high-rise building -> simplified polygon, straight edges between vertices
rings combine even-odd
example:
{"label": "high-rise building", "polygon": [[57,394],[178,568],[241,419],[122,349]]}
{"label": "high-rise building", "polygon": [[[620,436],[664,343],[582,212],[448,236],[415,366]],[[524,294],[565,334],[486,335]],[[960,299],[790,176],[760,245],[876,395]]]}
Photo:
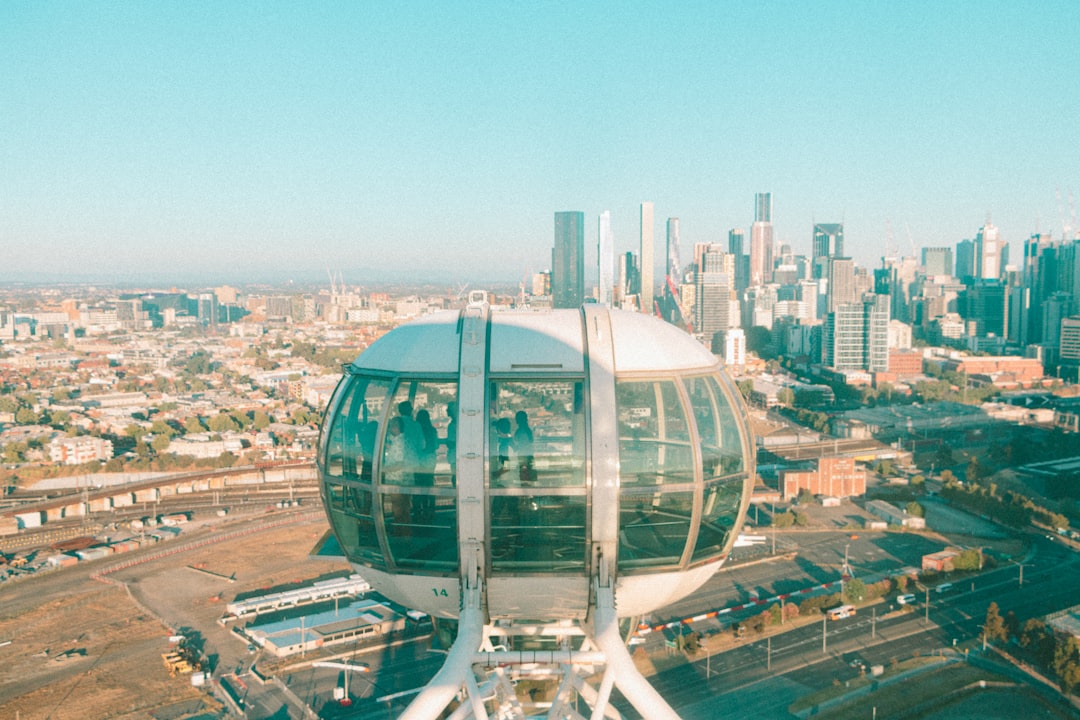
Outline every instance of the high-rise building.
{"label": "high-rise building", "polygon": [[694,326],[696,331],[701,334],[707,344],[711,345],[711,340],[715,333],[728,329],[732,325],[730,314],[734,268],[734,256],[723,251],[722,246],[715,244],[702,255],[702,266],[697,274],[695,316]]}
{"label": "high-rise building", "polygon": [[615,280],[614,275],[614,239],[611,224],[611,212],[606,210],[600,213],[598,221],[598,293],[597,298],[600,304],[611,306]]}
{"label": "high-rise building", "polygon": [[842,304],[827,315],[823,328],[822,351],[822,363],[837,370],[863,370],[871,372],[884,372],[888,370],[889,301],[888,295],[866,294],[861,302]]}
{"label": "high-rise building", "polygon": [[999,231],[997,227],[988,222],[978,231],[974,244],[975,261],[974,276],[976,280],[996,280],[1000,279],[1003,267],[1002,260],[1002,244]]}
{"label": "high-rise building", "polygon": [[844,229],[842,223],[816,223],[813,228],[812,247],[812,270],[814,278],[827,277],[828,261],[831,258],[844,256],[843,243]]}
{"label": "high-rise building", "polygon": [[737,293],[741,294],[749,285],[750,271],[749,255],[745,253],[745,232],[740,228],[734,228],[729,231],[728,244],[729,252],[734,256],[735,268],[735,288]]}
{"label": "high-rise building", "polygon": [[966,239],[957,243],[956,252],[956,277],[966,283],[971,281],[975,276],[975,244],[972,240]]}
{"label": "high-rise building", "polygon": [[855,303],[860,296],[856,285],[855,272],[855,264],[853,258],[836,257],[829,260],[828,271],[828,295],[827,310],[831,312],[841,305]]}
{"label": "high-rise building", "polygon": [[552,302],[554,308],[577,308],[584,302],[584,213],[580,211],[555,212],[554,239],[552,270]]}
{"label": "high-rise building", "polygon": [[930,277],[943,276],[951,276],[953,273],[953,252],[952,248],[944,247],[922,248],[922,263],[924,267],[926,275]]}
{"label": "high-rise building", "polygon": [[1008,324],[1008,287],[1001,281],[988,280],[977,283],[963,293],[962,314],[967,323],[969,330],[968,334],[980,337],[995,336],[1004,338]]}
{"label": "high-rise building", "polygon": [[661,296],[664,300],[661,304],[662,314],[665,320],[685,328],[685,320],[682,313],[682,305],[679,288],[682,280],[682,270],[680,257],[679,224],[679,218],[667,218],[667,235],[666,269]]}
{"label": "high-rise building", "polygon": [[654,294],[655,290],[654,269],[654,207],[652,202],[641,202],[640,211],[640,270],[641,286],[639,294],[639,306],[643,312],[650,314],[654,313]]}
{"label": "high-rise building", "polygon": [[755,220],[751,230],[750,257],[750,285],[759,285],[771,282],[773,265],[773,228],[771,220],[772,207],[771,198],[771,193],[756,193],[755,198]]}

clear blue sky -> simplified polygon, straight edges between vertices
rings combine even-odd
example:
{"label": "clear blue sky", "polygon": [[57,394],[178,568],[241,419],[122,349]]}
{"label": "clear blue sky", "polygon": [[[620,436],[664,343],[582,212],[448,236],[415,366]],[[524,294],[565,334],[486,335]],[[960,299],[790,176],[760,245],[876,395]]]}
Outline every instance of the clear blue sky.
{"label": "clear blue sky", "polygon": [[347,282],[395,266],[439,279],[514,278],[549,266],[555,210],[583,210],[593,255],[598,212],[611,209],[617,250],[637,250],[639,201],[654,201],[659,239],[667,216],[681,217],[684,259],[695,241],[725,241],[729,228],[751,224],[754,192],[772,191],[777,239],[808,253],[812,222],[845,222],[847,248],[861,264],[877,266],[889,223],[898,247],[951,245],[974,234],[989,214],[1017,258],[1022,239],[1038,229],[1060,235],[1062,224],[1055,192],[1080,194],[1080,2],[587,3],[337,2],[64,2],[9,0],[0,4],[0,279],[96,277],[125,282],[152,275],[244,279],[324,276],[327,265],[343,271]]}

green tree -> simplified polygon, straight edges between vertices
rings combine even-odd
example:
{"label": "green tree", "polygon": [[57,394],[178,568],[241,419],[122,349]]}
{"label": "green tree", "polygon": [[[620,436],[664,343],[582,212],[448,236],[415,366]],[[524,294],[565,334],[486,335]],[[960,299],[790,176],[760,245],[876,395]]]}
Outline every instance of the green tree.
{"label": "green tree", "polygon": [[912,477],[910,481],[910,486],[917,491],[921,491],[925,486],[925,476],[919,474]]}
{"label": "green tree", "polygon": [[909,515],[920,518],[925,517],[925,509],[921,504],[915,501],[912,501],[907,504],[905,509]]}
{"label": "green tree", "polygon": [[155,436],[151,443],[151,446],[154,451],[159,454],[167,451],[171,442],[170,437],[166,434],[162,434]]}
{"label": "green tree", "polygon": [[206,429],[198,416],[191,416],[186,419],[184,423],[185,432],[190,433],[200,433],[205,431]]}
{"label": "green tree", "polygon": [[66,411],[54,410],[49,413],[49,424],[53,427],[60,430],[66,430],[71,420],[71,415]]}
{"label": "green tree", "polygon": [[151,426],[150,431],[157,436],[165,436],[170,438],[176,435],[177,431],[168,423],[160,419],[156,419]]}
{"label": "green tree", "polygon": [[849,603],[856,604],[860,603],[866,597],[867,591],[866,585],[862,580],[856,579],[849,579],[844,584],[844,597]]}
{"label": "green tree", "polygon": [[125,429],[125,435],[140,441],[148,432],[145,428],[137,424],[129,424]]}
{"label": "green tree", "polygon": [[745,401],[749,401],[751,393],[753,389],[753,384],[752,380],[746,379],[737,381],[736,384]]}
{"label": "green tree", "polygon": [[787,406],[791,406],[795,400],[795,393],[791,388],[785,387],[778,391],[777,395],[777,399],[780,404]]}
{"label": "green tree", "polygon": [[958,570],[972,571],[980,569],[982,564],[982,556],[980,550],[976,549],[966,549],[954,561],[954,568]]}
{"label": "green tree", "polygon": [[184,365],[184,372],[190,375],[201,375],[210,373],[212,368],[211,357],[207,351],[203,350],[197,350],[188,358]]}
{"label": "green tree", "polygon": [[240,428],[235,419],[227,413],[222,412],[217,415],[210,418],[207,424],[209,430],[216,433],[231,432],[238,431]]}
{"label": "green tree", "polygon": [[785,528],[790,527],[794,524],[795,518],[794,514],[790,512],[786,512],[782,513],[773,514],[772,523],[773,526],[779,528]]}
{"label": "green tree", "polygon": [[15,414],[15,420],[17,424],[26,425],[33,425],[38,423],[40,419],[37,412],[28,407],[20,407]]}
{"label": "green tree", "polygon": [[1080,643],[1075,636],[1069,635],[1063,639],[1059,639],[1056,646],[1052,666],[1059,680],[1064,695],[1070,695],[1075,688],[1080,684]]}
{"label": "green tree", "polygon": [[11,413],[15,413],[19,410],[20,406],[17,400],[11,396],[6,395],[4,396],[0,396],[0,412]]}
{"label": "green tree", "polygon": [[27,443],[19,441],[20,442],[10,442],[3,445],[3,457],[5,462],[14,464],[25,462],[25,454],[28,449]]}
{"label": "green tree", "polygon": [[271,423],[269,416],[261,410],[255,410],[252,416],[252,424],[255,429],[260,431],[268,427]]}
{"label": "green tree", "polygon": [[1004,642],[1008,639],[1008,635],[1004,619],[1000,614],[999,608],[996,602],[991,602],[988,608],[984,624],[984,635],[987,640],[992,641]]}

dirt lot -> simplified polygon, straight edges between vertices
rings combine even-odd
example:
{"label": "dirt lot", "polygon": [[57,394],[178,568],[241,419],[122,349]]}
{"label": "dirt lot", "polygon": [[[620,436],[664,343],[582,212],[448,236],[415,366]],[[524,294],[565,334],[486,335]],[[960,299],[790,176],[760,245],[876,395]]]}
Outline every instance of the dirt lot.
{"label": "dirt lot", "polygon": [[[170,677],[160,656],[169,650],[168,635],[177,627],[191,628],[215,666],[227,669],[247,656],[246,645],[217,623],[226,602],[241,593],[348,569],[340,563],[308,560],[307,554],[326,527],[325,520],[319,517],[274,527],[156,559],[110,575],[127,584],[129,589],[92,580],[89,575],[119,561],[120,556],[32,578],[4,588],[0,614],[0,641],[12,640],[0,649],[0,717],[41,718],[147,718],[156,710],[189,700],[202,701],[204,711],[219,706],[205,691],[191,687],[188,675]],[[191,528],[174,542],[176,547],[250,526],[231,524],[223,527]],[[140,557],[136,552],[123,560]],[[226,576],[219,578],[202,570]]]}

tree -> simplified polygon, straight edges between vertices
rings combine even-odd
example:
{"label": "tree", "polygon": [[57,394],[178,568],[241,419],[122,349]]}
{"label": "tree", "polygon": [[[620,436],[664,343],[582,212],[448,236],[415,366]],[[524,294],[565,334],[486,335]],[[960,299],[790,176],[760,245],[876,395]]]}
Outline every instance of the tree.
{"label": "tree", "polygon": [[188,358],[184,365],[184,372],[190,375],[197,375],[208,374],[211,370],[211,363],[210,354],[204,350],[197,350]]}
{"label": "tree", "polygon": [[1068,696],[1080,683],[1080,643],[1075,636],[1070,635],[1063,640],[1059,640],[1055,649],[1053,661],[1053,668],[1059,679],[1063,693]]}
{"label": "tree", "polygon": [[8,396],[0,396],[0,412],[11,413],[15,413],[19,410],[20,406],[18,402],[14,397]]}
{"label": "tree", "polygon": [[795,518],[791,512],[785,512],[783,513],[778,513],[773,515],[772,522],[773,527],[784,528],[790,527],[794,524]]}
{"label": "tree", "polygon": [[28,449],[27,443],[21,442],[10,442],[3,445],[3,457],[5,462],[15,464],[25,462],[25,454]]}
{"label": "tree", "polygon": [[148,431],[140,425],[134,424],[129,424],[125,429],[125,435],[132,438],[136,439],[137,441],[142,439],[146,435]]}
{"label": "tree", "polygon": [[185,431],[188,433],[200,433],[206,430],[198,416],[191,416],[185,420],[184,425]]}
{"label": "tree", "polygon": [[981,569],[982,563],[982,556],[980,550],[976,549],[969,549],[963,551],[954,561],[954,568],[958,570],[976,570]]}
{"label": "tree", "polygon": [[262,430],[269,426],[271,422],[269,417],[262,410],[255,410],[252,416],[252,424],[255,430]]}
{"label": "tree", "polygon": [[1008,635],[1004,619],[1000,614],[999,608],[996,602],[991,602],[988,608],[983,628],[985,639],[989,641],[993,641],[1004,642],[1008,639]]}
{"label": "tree", "polygon": [[210,418],[207,425],[209,430],[216,433],[231,432],[238,431],[240,428],[235,419],[227,413],[222,412],[215,416]]}
{"label": "tree", "polygon": [[795,397],[794,391],[790,388],[784,387],[777,392],[777,400],[781,405],[790,406],[794,403]]}
{"label": "tree", "polygon": [[17,424],[26,425],[33,425],[38,423],[39,417],[35,411],[28,407],[21,407],[15,414],[15,420]]}
{"label": "tree", "polygon": [[170,437],[166,434],[162,434],[154,437],[153,441],[151,442],[151,446],[155,453],[162,453],[167,451],[171,442]]}
{"label": "tree", "polygon": [[753,389],[753,384],[752,380],[747,379],[737,381],[736,385],[742,395],[744,400],[749,401],[751,393]]}
{"label": "tree", "polygon": [[925,484],[925,476],[919,474],[912,477],[910,481],[910,486],[918,491],[920,491],[924,488]]}
{"label": "tree", "polygon": [[856,579],[850,579],[844,583],[844,597],[849,603],[856,604],[861,602],[866,597],[867,589],[865,584],[862,580]]}
{"label": "tree", "polygon": [[925,517],[925,509],[921,504],[915,501],[910,501],[905,508],[909,515],[920,518]]}
{"label": "tree", "polygon": [[69,412],[58,410],[54,410],[49,413],[49,424],[53,427],[60,430],[66,430],[70,423],[71,417]]}
{"label": "tree", "polygon": [[163,435],[170,438],[176,435],[177,433],[176,429],[166,422],[159,419],[153,422],[150,431],[157,436]]}

